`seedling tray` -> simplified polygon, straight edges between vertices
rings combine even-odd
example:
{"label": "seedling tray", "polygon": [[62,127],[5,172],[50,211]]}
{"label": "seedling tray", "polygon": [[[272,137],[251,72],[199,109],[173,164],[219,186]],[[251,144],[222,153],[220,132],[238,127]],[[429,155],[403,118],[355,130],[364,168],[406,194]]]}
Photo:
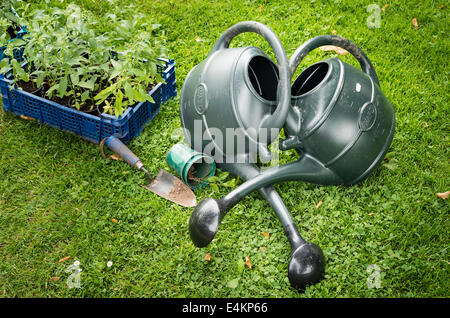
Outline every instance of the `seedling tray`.
{"label": "seedling tray", "polygon": [[42,124],[47,124],[55,128],[73,133],[82,137],[94,143],[98,143],[106,137],[113,135],[117,136],[125,143],[138,136],[143,129],[146,123],[150,122],[159,111],[161,104],[177,95],[175,71],[175,62],[171,59],[159,59],[163,65],[158,65],[157,69],[166,83],[158,83],[149,93],[156,102],[152,103],[147,101],[138,103],[134,107],[130,107],[121,115],[118,117],[103,113],[100,117],[82,112],[75,109],[64,106],[47,99],[36,96],[19,89],[17,87],[11,79],[11,71],[4,74],[0,75],[0,89],[3,100],[3,110],[39,120]]}

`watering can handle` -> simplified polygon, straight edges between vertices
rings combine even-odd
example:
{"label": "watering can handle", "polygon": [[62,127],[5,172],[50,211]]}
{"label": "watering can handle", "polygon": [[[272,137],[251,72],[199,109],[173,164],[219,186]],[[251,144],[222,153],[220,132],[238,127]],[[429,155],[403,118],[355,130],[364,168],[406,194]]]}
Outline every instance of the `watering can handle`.
{"label": "watering can handle", "polygon": [[349,40],[345,38],[339,36],[327,35],[322,35],[309,40],[302,45],[295,51],[290,60],[290,66],[291,72],[293,75],[298,66],[303,59],[308,53],[317,48],[322,46],[329,45],[333,45],[344,49],[351,53],[359,62],[363,72],[367,74],[375,83],[379,85],[379,81],[376,73],[374,68],[372,64],[364,52],[355,44]]}
{"label": "watering can handle", "polygon": [[[260,129],[268,129],[270,128],[281,129],[284,124],[290,108],[290,98],[291,100],[290,84],[291,74],[289,68],[288,60],[283,45],[273,31],[265,25],[254,21],[246,21],[235,24],[224,32],[217,41],[209,54],[210,55],[219,50],[228,48],[232,39],[241,33],[250,32],[256,33],[265,38],[273,50],[278,64],[280,80],[278,84],[277,95],[277,99],[278,103],[275,111],[271,114],[264,117],[259,126]],[[263,161],[269,161],[272,155],[265,145],[264,147],[260,147],[260,155]]]}

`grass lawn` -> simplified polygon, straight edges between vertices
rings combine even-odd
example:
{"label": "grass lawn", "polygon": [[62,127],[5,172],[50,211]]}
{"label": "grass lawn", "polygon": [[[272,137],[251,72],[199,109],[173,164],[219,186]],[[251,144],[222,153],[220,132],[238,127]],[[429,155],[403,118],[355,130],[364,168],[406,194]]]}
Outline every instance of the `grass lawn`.
{"label": "grass lawn", "polygon": [[[214,241],[207,248],[197,249],[190,240],[187,226],[191,209],[177,206],[139,187],[146,182],[144,175],[132,170],[124,162],[101,159],[98,147],[76,136],[0,111],[0,297],[450,297],[449,260],[449,201],[436,197],[435,193],[450,190],[449,137],[449,6],[443,1],[351,1],[215,1],[145,0],[136,5],[136,10],[148,15],[149,21],[161,23],[166,33],[169,56],[177,62],[178,91],[191,68],[203,60],[220,34],[233,24],[245,20],[255,20],[268,25],[280,38],[289,56],[306,40],[318,35],[336,33],[357,43],[367,54],[375,66],[383,90],[396,109],[396,133],[390,150],[381,167],[363,183],[350,187],[325,187],[293,182],[276,185],[303,236],[323,248],[327,263],[325,279],[301,294],[290,287],[287,276],[290,249],[278,220],[269,205],[256,193],[241,201],[226,217]],[[165,154],[176,141],[171,132],[180,127],[178,98],[163,105],[159,114],[129,146],[155,175],[160,168],[169,169],[165,162]],[[68,289],[66,268],[77,259],[81,264],[81,288]],[[256,45],[270,52],[268,44],[254,33],[237,36],[232,46]],[[380,28],[369,29],[365,23],[370,13],[366,9],[372,2],[382,7]],[[217,191],[211,186],[196,192],[199,201],[207,197],[219,198],[231,190],[220,183]],[[381,269],[381,288],[368,288],[368,266],[374,264]],[[99,5],[100,0],[80,0],[75,2],[101,15],[108,10],[108,4]],[[300,68],[335,54],[316,50],[303,61]],[[295,156],[290,152],[280,154],[281,163],[292,161]],[[339,56],[346,62],[357,65],[352,56]],[[245,266],[245,256],[251,259],[252,268]],[[120,0],[118,6],[136,1]],[[414,17],[418,22],[417,30],[412,23]],[[205,260],[205,253],[212,255],[210,261]],[[58,261],[67,256],[72,257],[64,262]]]}

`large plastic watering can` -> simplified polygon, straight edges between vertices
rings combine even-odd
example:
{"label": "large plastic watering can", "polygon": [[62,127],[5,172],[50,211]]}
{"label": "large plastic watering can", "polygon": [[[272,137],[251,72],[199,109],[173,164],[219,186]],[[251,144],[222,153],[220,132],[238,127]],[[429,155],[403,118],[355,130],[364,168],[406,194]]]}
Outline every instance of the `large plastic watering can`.
{"label": "large plastic watering can", "polygon": [[[271,152],[267,147],[278,135],[279,131],[283,126],[290,108],[290,73],[287,56],[280,41],[270,28],[258,22],[248,21],[236,24],[223,33],[217,41],[206,59],[190,71],[184,82],[180,99],[180,112],[182,125],[189,133],[187,142],[197,151],[209,154],[218,162],[248,162],[256,159],[248,157],[258,154],[263,162],[271,160]],[[266,39],[274,51],[278,64],[278,68],[266,54],[260,48],[252,47],[229,48],[230,41],[238,35],[245,32],[253,32],[261,35]],[[226,142],[225,135],[227,129],[232,129],[236,134],[237,139],[245,142],[245,148],[239,147],[237,143],[231,145]],[[217,137],[216,129],[224,138]]]}
{"label": "large plastic watering can", "polygon": [[[191,215],[189,227],[192,240],[198,246],[206,246],[214,237],[221,221],[228,211],[244,197],[254,191],[282,181],[302,181],[325,185],[353,184],[364,179],[380,164],[389,148],[394,134],[395,119],[394,108],[381,91],[376,73],[370,61],[361,49],[349,40],[335,36],[319,36],[308,41],[296,50],[289,63],[293,75],[301,60],[312,50],[323,45],[334,45],[346,49],[360,62],[363,72],[337,58],[324,60],[311,66],[301,73],[292,86],[292,104],[284,126],[287,138],[280,143],[281,150],[294,149],[301,155],[297,161],[267,170],[250,178],[240,186],[221,199],[208,198],[200,202]],[[310,272],[310,277],[303,275],[300,286],[317,281],[318,274],[323,271],[323,255],[316,245],[302,243],[293,254],[289,270],[291,284],[295,279],[291,279],[291,263],[298,268],[292,272]],[[314,259],[314,262],[306,262],[307,259]]]}

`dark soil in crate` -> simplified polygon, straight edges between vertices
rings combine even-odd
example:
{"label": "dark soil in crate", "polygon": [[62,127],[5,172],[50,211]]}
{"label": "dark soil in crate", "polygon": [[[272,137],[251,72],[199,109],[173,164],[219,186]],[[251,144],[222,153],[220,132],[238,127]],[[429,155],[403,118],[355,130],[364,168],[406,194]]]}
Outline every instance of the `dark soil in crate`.
{"label": "dark soil in crate", "polygon": [[9,35],[11,39],[12,39],[16,38],[17,34],[21,29],[22,28],[16,25],[11,25],[13,26],[9,26],[6,31]]}
{"label": "dark soil in crate", "polygon": [[44,89],[42,86],[39,89],[33,81],[29,81],[27,82],[20,80],[17,84],[20,88],[27,92],[40,97],[44,97],[42,96]]}
{"label": "dark soil in crate", "polygon": [[[59,104],[67,107],[77,109],[74,107],[72,107],[72,100],[71,96],[65,96],[62,98],[54,94],[51,98],[46,97],[46,93],[50,87],[49,83],[44,83],[41,87],[37,88],[36,84],[31,80],[27,82],[20,80],[17,84],[21,89],[33,95],[48,99]],[[102,116],[101,115],[106,104],[104,101],[101,105],[97,105],[95,100],[89,98],[84,102],[78,110],[82,112],[98,116]],[[148,94],[155,86],[154,84],[150,84],[145,90]],[[96,96],[99,92],[94,92],[91,96]],[[126,98],[125,96],[124,100],[125,102]],[[109,101],[112,99],[108,99]]]}

